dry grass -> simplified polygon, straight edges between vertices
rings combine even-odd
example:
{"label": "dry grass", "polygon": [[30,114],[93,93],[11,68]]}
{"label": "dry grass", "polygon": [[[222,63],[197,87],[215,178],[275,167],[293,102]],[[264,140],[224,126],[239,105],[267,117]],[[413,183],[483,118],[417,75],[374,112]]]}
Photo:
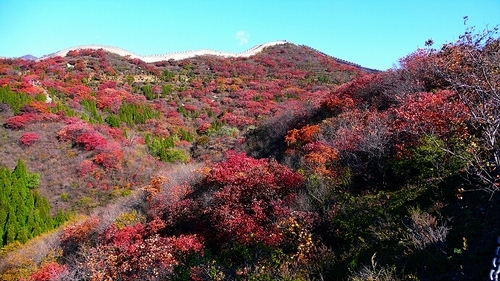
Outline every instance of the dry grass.
{"label": "dry grass", "polygon": [[411,223],[408,227],[411,233],[410,238],[414,247],[419,250],[423,250],[432,245],[439,250],[443,251],[446,240],[446,236],[448,235],[450,228],[444,224],[443,225],[439,225],[437,218],[433,216],[426,212],[422,212],[418,207],[410,207],[408,210],[410,214]]}
{"label": "dry grass", "polygon": [[375,261],[376,256],[376,252],[371,259],[371,265],[369,266],[364,265],[361,269],[355,272],[351,272],[351,276],[349,276],[348,281],[396,281],[401,280],[396,275],[396,271],[395,267],[387,267],[381,266]]}

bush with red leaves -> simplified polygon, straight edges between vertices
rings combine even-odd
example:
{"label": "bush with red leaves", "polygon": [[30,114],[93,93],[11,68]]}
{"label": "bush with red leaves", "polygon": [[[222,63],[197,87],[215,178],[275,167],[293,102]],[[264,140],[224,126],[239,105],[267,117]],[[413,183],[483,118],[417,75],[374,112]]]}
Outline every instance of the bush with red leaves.
{"label": "bush with red leaves", "polygon": [[95,248],[91,249],[86,256],[86,264],[93,280],[147,280],[165,278],[174,274],[174,268],[182,264],[182,259],[190,255],[198,253],[202,254],[204,247],[196,235],[182,235],[178,237],[162,237],[155,233],[140,223],[119,229],[113,224],[105,231],[100,240],[101,243]]}
{"label": "bush with red leaves", "polygon": [[96,167],[92,161],[85,159],[80,164],[78,170],[78,175],[81,177],[83,177],[95,171]]}
{"label": "bush with red leaves", "polygon": [[85,132],[78,136],[75,141],[76,144],[80,145],[87,151],[105,147],[107,145],[107,141],[102,135],[95,131],[88,131],[90,132]]}
{"label": "bush with red leaves", "polygon": [[217,231],[217,235],[220,241],[236,241],[246,245],[260,243],[270,246],[276,246],[282,242],[282,238],[279,223],[291,216],[291,210],[285,199],[298,189],[304,180],[302,176],[279,164],[275,161],[263,159],[259,160],[248,157],[243,154],[233,154],[224,162],[216,164],[210,171],[203,182],[204,187],[217,189],[212,196],[212,203],[206,211],[210,214],[211,220]]}
{"label": "bush with red leaves", "polygon": [[82,134],[93,130],[92,126],[79,119],[73,118],[72,118],[67,121],[67,125],[60,130],[57,135],[58,135],[59,140],[64,141],[74,141]]}
{"label": "bush with red leaves", "polygon": [[20,139],[20,141],[23,145],[28,146],[29,146],[39,139],[39,135],[37,133],[33,132],[26,132],[25,134],[24,132]]}
{"label": "bush with red leaves", "polygon": [[98,152],[99,152],[94,158],[94,163],[102,165],[106,170],[113,169],[120,169],[123,157],[123,152],[120,146],[117,142],[111,142],[99,147]]}
{"label": "bush with red leaves", "polygon": [[100,222],[101,222],[99,218],[95,216],[93,216],[80,223],[66,227],[63,232],[60,238],[61,243],[62,247],[65,252],[74,252],[84,243],[90,243],[95,242],[96,237],[98,232],[97,228]]}
{"label": "bush with red leaves", "polygon": [[404,133],[416,135],[429,134],[434,134],[440,137],[447,137],[456,132],[466,132],[466,122],[470,115],[468,108],[460,101],[456,99],[456,93],[448,90],[440,90],[433,93],[418,93],[407,97],[401,100],[401,105],[390,110],[396,116],[395,121],[391,124],[394,131],[398,133]]}
{"label": "bush with red leaves", "polygon": [[39,120],[39,119],[37,115],[33,113],[26,113],[19,115],[13,116],[7,119],[4,125],[4,127],[11,129],[18,130],[22,129],[29,124]]}
{"label": "bush with red leaves", "polygon": [[59,263],[51,262],[44,265],[31,275],[27,281],[51,281],[62,280],[61,278],[64,273],[67,272],[67,266],[58,264]]}

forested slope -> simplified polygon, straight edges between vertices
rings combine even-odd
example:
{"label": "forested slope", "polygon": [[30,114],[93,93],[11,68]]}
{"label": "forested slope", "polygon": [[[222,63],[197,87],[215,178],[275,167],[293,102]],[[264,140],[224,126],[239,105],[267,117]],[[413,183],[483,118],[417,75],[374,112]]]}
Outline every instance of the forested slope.
{"label": "forested slope", "polygon": [[[60,209],[58,222],[70,221],[50,233],[40,236],[31,228],[26,238],[10,238],[0,254],[2,278],[8,280],[133,280],[477,280],[487,277],[500,229],[497,211],[500,172],[498,156],[500,42],[495,30],[476,32],[470,28],[458,41],[436,49],[420,49],[401,59],[398,67],[385,71],[373,71],[326,55],[308,47],[285,44],[268,47],[248,58],[226,58],[211,56],[148,63],[99,50],[78,50],[40,61],[0,60],[0,118],[3,140],[0,152],[5,175],[11,174],[20,158],[31,174],[40,174],[38,193],[48,199],[54,217]],[[38,248],[36,258],[25,254]]]}

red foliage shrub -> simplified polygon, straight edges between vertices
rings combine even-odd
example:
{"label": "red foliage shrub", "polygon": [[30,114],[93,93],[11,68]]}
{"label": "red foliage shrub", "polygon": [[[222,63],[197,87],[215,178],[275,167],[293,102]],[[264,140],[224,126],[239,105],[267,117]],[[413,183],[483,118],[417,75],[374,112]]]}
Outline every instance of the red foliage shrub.
{"label": "red foliage shrub", "polygon": [[39,136],[37,133],[33,132],[26,132],[25,134],[24,132],[20,139],[20,141],[23,145],[28,146],[29,146],[34,143],[34,142],[38,140]]}
{"label": "red foliage shrub", "polygon": [[165,226],[175,233],[185,228],[193,230],[199,229],[199,228],[204,226],[204,223],[200,222],[201,216],[201,212],[200,204],[196,201],[192,199],[185,199],[178,201],[165,201],[171,198],[169,194],[160,193],[151,203],[149,212],[152,217],[162,215],[166,225]]}
{"label": "red foliage shrub", "polygon": [[310,171],[318,175],[327,176],[332,178],[339,172],[332,168],[334,161],[338,160],[338,151],[319,142],[312,142],[304,145],[303,149],[306,154],[302,157],[303,165],[306,171]]}
{"label": "red foliage shrub", "polygon": [[22,129],[27,125],[38,120],[39,120],[39,118],[36,114],[30,113],[25,113],[25,114],[13,116],[7,119],[4,125],[6,128],[18,130]]}
{"label": "red foliage shrub", "polygon": [[218,238],[226,242],[232,240],[245,244],[262,243],[269,246],[276,245],[282,242],[282,238],[278,223],[291,215],[290,210],[283,200],[286,196],[296,190],[303,181],[303,177],[274,161],[260,160],[254,159],[241,154],[233,154],[224,162],[214,165],[204,180],[204,186],[218,189],[213,194],[213,202],[208,211],[211,216],[212,223],[216,226]]}
{"label": "red foliage shrub", "polygon": [[375,153],[375,150],[384,150],[389,138],[390,132],[388,126],[388,116],[386,112],[370,111],[365,111],[354,109],[341,114],[335,119],[326,119],[321,125],[321,135],[327,145],[340,151],[346,151],[351,152],[360,151],[370,153]]}
{"label": "red foliage shrub", "polygon": [[344,104],[349,107],[355,106],[359,108],[367,108],[388,109],[394,101],[394,97],[391,95],[395,95],[392,84],[395,84],[395,81],[390,81],[398,78],[390,73],[383,72],[385,73],[378,73],[362,75],[358,76],[350,82],[344,84],[335,89],[330,95],[322,104],[325,108],[332,110],[336,113],[339,111],[343,111],[341,106]]}
{"label": "red foliage shrub", "polygon": [[59,140],[64,141],[74,141],[82,134],[93,130],[92,126],[86,123],[79,119],[74,118],[70,118],[67,122],[67,125],[60,130],[57,135],[58,135]]}
{"label": "red foliage shrub", "polygon": [[99,217],[93,216],[80,223],[68,226],[64,229],[60,239],[62,247],[65,252],[72,252],[77,250],[79,246],[83,244],[95,242],[97,238],[97,228],[100,222]]}
{"label": "red foliage shrub", "polygon": [[420,93],[406,97],[401,101],[401,105],[392,109],[392,113],[395,115],[396,119],[392,124],[392,130],[398,133],[404,132],[415,135],[428,134],[435,134],[441,137],[445,137],[454,132],[460,132],[464,133],[466,129],[465,121],[469,118],[469,111],[465,105],[454,97],[457,95],[454,92],[446,90],[440,90],[435,93]]}
{"label": "red foliage shrub", "polygon": [[60,91],[71,97],[75,98],[75,101],[79,103],[81,100],[86,99],[93,99],[92,95],[91,97],[92,89],[84,85],[80,84],[72,86],[74,85],[66,87],[61,88]]}
{"label": "red foliage shrub", "polygon": [[186,104],[182,107],[185,107],[183,108],[191,112],[195,112],[197,109],[197,107],[193,105],[189,104]]}
{"label": "red foliage shrub", "polygon": [[106,146],[107,145],[107,141],[102,135],[95,131],[88,131],[90,132],[85,132],[81,134],[76,138],[75,143],[79,145],[83,146],[84,150],[94,150],[98,148],[102,148]]}
{"label": "red foliage shrub", "polygon": [[202,123],[202,124],[198,126],[197,130],[196,130],[198,134],[204,134],[211,126],[211,124],[207,123]]}
{"label": "red foliage shrub", "polygon": [[120,169],[122,164],[123,156],[123,152],[120,146],[117,142],[112,142],[98,148],[98,153],[93,159],[95,163],[103,166],[106,170],[113,169]]}
{"label": "red foliage shrub", "polygon": [[61,280],[63,273],[67,271],[67,266],[65,265],[61,265],[57,263],[54,262],[50,262],[41,267],[28,278],[28,281],[54,281]]}
{"label": "red foliage shrub", "polygon": [[121,105],[124,100],[130,100],[133,98],[131,94],[125,90],[122,89],[120,90],[112,88],[105,88],[98,91],[97,94],[97,105],[99,109],[110,109],[114,114],[118,113]]}
{"label": "red foliage shrub", "polygon": [[99,90],[101,90],[109,88],[112,89],[116,89],[117,87],[117,82],[115,81],[108,81],[110,80],[102,82],[99,86],[98,89]]}
{"label": "red foliage shrub", "polygon": [[348,97],[343,97],[338,95],[332,94],[326,98],[321,102],[321,106],[326,109],[333,112],[334,114],[338,114],[350,108],[354,108],[354,103],[352,99]]}
{"label": "red foliage shrub", "polygon": [[182,258],[195,253],[202,253],[204,246],[195,235],[190,235],[175,237],[162,237],[156,234],[149,235],[147,230],[142,224],[138,224],[118,229],[115,225],[111,225],[102,236],[100,245],[90,251],[86,261],[91,273],[92,279],[99,280],[115,279],[126,280],[140,280],[164,278],[174,275],[174,268],[182,263]]}
{"label": "red foliage shrub", "polygon": [[115,140],[119,141],[123,141],[125,138],[122,129],[118,128],[114,128],[107,126],[100,126],[96,129],[100,132],[111,137]]}
{"label": "red foliage shrub", "polygon": [[167,118],[179,118],[180,116],[180,115],[177,111],[173,110],[172,110],[168,112],[167,113]]}
{"label": "red foliage shrub", "polygon": [[48,103],[35,100],[30,102],[29,106],[34,109],[39,113],[48,113],[49,111],[49,105]]}
{"label": "red foliage shrub", "polygon": [[231,113],[226,113],[221,119],[221,121],[231,126],[242,128],[249,125],[254,123],[254,121],[248,117],[242,115],[238,115]]}
{"label": "red foliage shrub", "polygon": [[85,159],[80,164],[78,170],[78,175],[81,177],[83,177],[93,172],[96,168],[92,161]]}

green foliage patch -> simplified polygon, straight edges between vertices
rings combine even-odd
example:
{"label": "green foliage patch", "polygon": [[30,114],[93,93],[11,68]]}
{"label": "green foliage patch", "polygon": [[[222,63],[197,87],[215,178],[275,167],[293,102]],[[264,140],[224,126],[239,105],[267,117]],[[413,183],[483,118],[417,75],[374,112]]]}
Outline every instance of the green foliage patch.
{"label": "green foliage patch", "polygon": [[6,167],[0,168],[0,247],[17,241],[23,243],[36,236],[42,233],[53,229],[61,224],[66,220],[66,216],[60,211],[56,217],[50,216],[50,207],[47,199],[41,196],[37,191],[39,175],[35,173],[29,173],[23,162],[19,160],[13,172],[11,172]]}

